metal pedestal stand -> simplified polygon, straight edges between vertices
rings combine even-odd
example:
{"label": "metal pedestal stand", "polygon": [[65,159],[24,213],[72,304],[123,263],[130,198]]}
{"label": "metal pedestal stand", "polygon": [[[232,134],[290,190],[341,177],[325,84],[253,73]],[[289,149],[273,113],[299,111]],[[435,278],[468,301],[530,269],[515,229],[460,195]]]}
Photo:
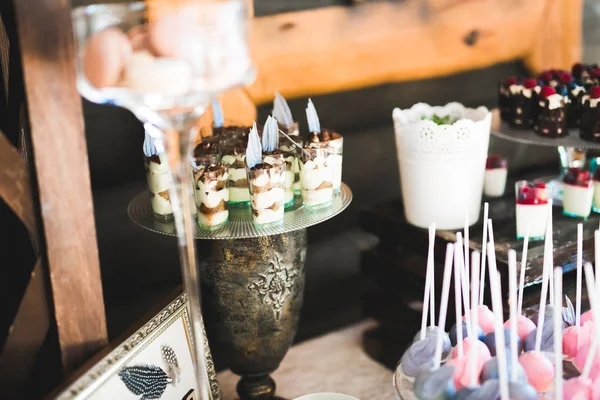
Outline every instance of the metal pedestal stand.
{"label": "metal pedestal stand", "polygon": [[[230,221],[222,227],[211,231],[196,226],[195,237],[198,250],[203,316],[209,342],[214,356],[222,359],[233,372],[241,376],[237,389],[240,399],[269,399],[275,396],[275,381],[269,376],[279,365],[292,343],[297,330],[304,289],[304,264],[307,246],[306,228],[329,219],[343,211],[351,202],[352,194],[348,186],[342,183],[341,191],[335,194],[331,205],[315,209],[305,208],[298,197],[290,210],[286,210],[283,223],[265,226],[257,226],[253,223],[250,208],[230,208]],[[153,214],[148,193],[144,192],[135,197],[128,206],[128,214],[132,221],[145,229],[165,235],[176,236],[175,223],[156,220]]]}

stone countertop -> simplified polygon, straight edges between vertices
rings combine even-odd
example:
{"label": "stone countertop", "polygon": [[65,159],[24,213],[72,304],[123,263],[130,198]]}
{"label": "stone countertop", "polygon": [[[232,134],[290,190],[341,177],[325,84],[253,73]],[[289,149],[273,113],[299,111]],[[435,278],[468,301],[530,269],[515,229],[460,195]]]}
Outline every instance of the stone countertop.
{"label": "stone countertop", "polygon": [[[373,320],[366,320],[357,324],[293,346],[284,359],[279,368],[272,375],[277,385],[277,395],[290,400],[305,394],[321,392],[336,392],[351,395],[363,400],[395,400],[395,396],[392,386],[392,372],[369,357],[363,350],[361,345],[363,333],[377,325]],[[229,371],[223,371],[218,376],[224,400],[238,399],[234,388],[240,378]]]}

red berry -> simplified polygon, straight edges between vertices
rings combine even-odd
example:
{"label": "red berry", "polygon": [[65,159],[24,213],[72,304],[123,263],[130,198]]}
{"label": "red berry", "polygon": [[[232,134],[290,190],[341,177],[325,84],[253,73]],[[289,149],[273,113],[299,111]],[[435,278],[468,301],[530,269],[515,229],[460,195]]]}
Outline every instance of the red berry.
{"label": "red berry", "polygon": [[600,68],[595,68],[590,71],[590,76],[593,78],[600,78]]}
{"label": "red berry", "polygon": [[546,188],[546,183],[542,182],[536,182],[535,184],[535,188],[543,189]]}
{"label": "red berry", "polygon": [[592,86],[589,90],[589,96],[594,99],[600,98],[600,87],[598,86]]}
{"label": "red berry", "polygon": [[568,84],[568,83],[572,82],[572,75],[566,72],[562,72],[559,76],[559,81],[563,84]]}
{"label": "red berry", "polygon": [[518,82],[517,78],[514,76],[510,76],[512,77],[507,78],[504,83],[506,87],[508,87],[512,85],[517,84]]}
{"label": "red berry", "polygon": [[527,79],[525,79],[523,83],[523,86],[528,89],[532,89],[536,87],[537,86],[537,82],[535,79],[529,78]]}
{"label": "red berry", "polygon": [[573,75],[578,76],[576,75],[581,75],[581,74],[585,69],[584,65],[580,63],[577,63],[573,65],[572,70]]}
{"label": "red berry", "polygon": [[549,86],[543,86],[541,90],[540,95],[542,98],[546,98],[552,95],[556,94],[556,90],[553,88]]}
{"label": "red berry", "polygon": [[506,160],[499,156],[489,156],[486,161],[486,169],[506,168],[507,165]]}
{"label": "red berry", "polygon": [[546,83],[548,83],[553,80],[554,77],[552,72],[550,71],[546,71],[544,72],[538,76],[538,79],[545,82]]}

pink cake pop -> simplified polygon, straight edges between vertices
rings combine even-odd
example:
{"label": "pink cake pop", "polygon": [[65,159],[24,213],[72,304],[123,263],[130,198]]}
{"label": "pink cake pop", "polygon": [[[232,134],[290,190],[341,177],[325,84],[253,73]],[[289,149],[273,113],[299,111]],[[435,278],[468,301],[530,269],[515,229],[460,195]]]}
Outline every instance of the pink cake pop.
{"label": "pink cake pop", "polygon": [[[529,383],[540,393],[544,393],[551,387],[555,374],[555,369],[553,364],[544,354],[540,352],[542,329],[538,329],[539,333],[536,338],[535,350],[524,353],[519,358],[519,362],[523,367],[528,378]],[[538,317],[538,326],[544,326],[545,309],[549,283],[549,275],[552,273],[551,268],[551,253],[552,249],[545,245],[544,252],[543,276]],[[546,236],[547,241],[549,237],[548,232],[551,228],[547,223]]]}
{"label": "pink cake pop", "polygon": [[596,378],[592,383],[591,385],[592,395],[591,399],[600,399],[600,378]]}
{"label": "pink cake pop", "polygon": [[[574,365],[576,362],[576,357],[579,351],[583,346],[588,349],[595,332],[595,326],[593,321],[587,321],[581,326],[572,326],[565,329],[563,335],[563,352],[567,357],[567,359],[573,360]],[[583,367],[583,362],[580,366]],[[585,360],[585,355],[583,359]]]}
{"label": "pink cake pop", "polygon": [[[529,226],[524,240],[519,281],[519,292],[518,296],[516,317],[517,323],[516,322],[517,335],[523,344],[524,344],[528,334],[536,328],[535,324],[528,318],[522,315],[522,307],[524,286],[527,258],[529,235]],[[504,328],[510,329],[511,318],[504,323]]]}
{"label": "pink cake pop", "polygon": [[577,351],[580,345],[580,337],[579,339],[581,328],[580,324],[581,314],[581,296],[582,274],[582,268],[583,226],[580,222],[577,226],[577,261],[576,266],[577,270],[576,287],[575,325],[566,328],[563,333],[563,352],[567,357],[567,359],[573,359],[577,355]]}
{"label": "pink cake pop", "polygon": [[[519,315],[516,317],[517,321],[517,334],[519,338],[523,343],[531,331],[532,331],[536,328],[535,324],[532,320],[527,317],[523,315]],[[507,320],[504,325],[505,329],[510,329],[510,320]]]}
{"label": "pink cake pop", "polygon": [[[555,398],[559,399],[563,399],[563,386],[564,382],[563,377],[563,361],[562,344],[563,322],[562,313],[556,312],[553,315],[554,340],[553,345],[555,371],[554,390]],[[555,295],[554,299],[554,310],[562,310],[563,302],[563,293],[562,282],[563,272],[561,266],[553,270],[555,290],[554,291]]]}
{"label": "pink cake pop", "polygon": [[586,322],[593,321],[593,316],[591,310],[587,311],[582,314],[581,315],[580,320],[580,324],[581,326],[585,324]]}
{"label": "pink cake pop", "polygon": [[494,317],[493,313],[483,302],[485,287],[486,264],[487,260],[486,255],[488,239],[488,231],[489,233],[489,241],[494,246],[494,240],[493,233],[490,229],[491,222],[488,218],[488,203],[484,203],[484,224],[483,229],[482,252],[481,270],[480,277],[479,300],[476,311],[478,314],[479,325],[486,335],[494,331]]}
{"label": "pink cake pop", "polygon": [[[465,355],[468,355],[471,351],[475,351],[478,355],[484,362],[488,361],[492,356],[487,346],[481,341],[476,338],[472,337],[468,337],[463,340],[463,351]],[[452,359],[459,358],[459,354],[456,346],[452,351]]]}
{"label": "pink cake pop", "polygon": [[564,399],[575,400],[588,400],[592,398],[592,383],[589,379],[585,380],[580,377],[574,377],[564,382],[563,387],[563,393]]}

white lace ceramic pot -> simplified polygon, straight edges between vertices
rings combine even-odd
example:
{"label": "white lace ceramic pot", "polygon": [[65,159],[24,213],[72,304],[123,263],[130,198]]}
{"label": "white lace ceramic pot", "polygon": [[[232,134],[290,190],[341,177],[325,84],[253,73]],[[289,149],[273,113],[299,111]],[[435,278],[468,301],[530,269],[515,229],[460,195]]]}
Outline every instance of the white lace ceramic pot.
{"label": "white lace ceramic pot", "polygon": [[[484,106],[476,109],[468,108],[458,103],[450,103],[445,106],[435,107],[420,103],[406,110],[394,109],[393,116],[403,199],[406,218],[408,222],[419,227],[426,228],[432,223],[436,223],[438,229],[458,229],[463,227],[467,216],[469,225],[475,224],[479,217],[491,123],[491,114]],[[431,119],[434,115],[438,117],[448,116],[453,123],[449,124],[438,124]]]}

